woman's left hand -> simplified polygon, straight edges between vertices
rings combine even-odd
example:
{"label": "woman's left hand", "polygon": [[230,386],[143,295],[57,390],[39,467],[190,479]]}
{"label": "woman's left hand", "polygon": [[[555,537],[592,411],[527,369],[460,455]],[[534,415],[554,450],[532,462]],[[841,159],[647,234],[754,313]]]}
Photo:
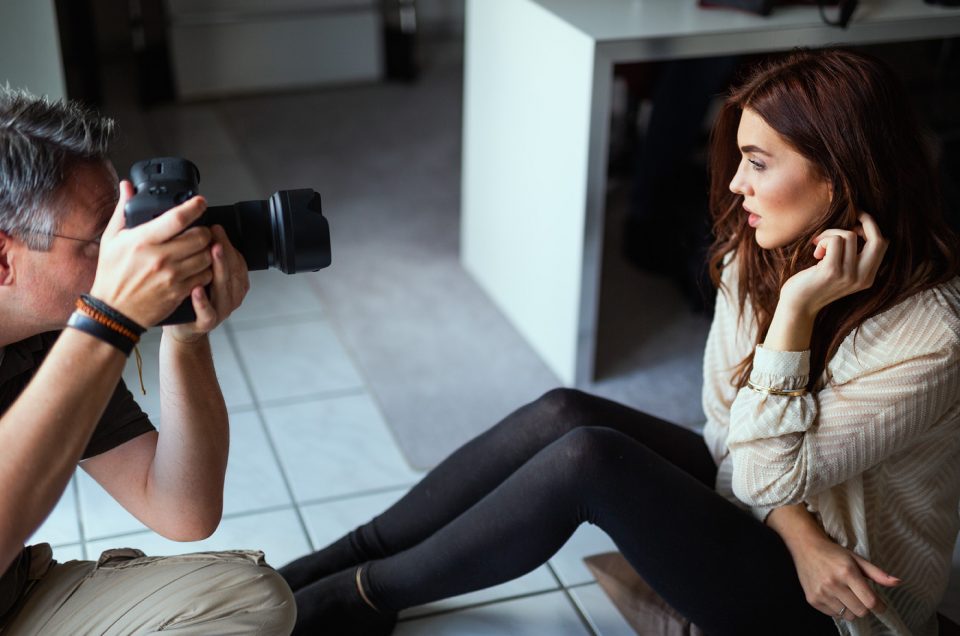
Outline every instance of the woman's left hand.
{"label": "woman's left hand", "polygon": [[819,522],[803,503],[772,509],[766,520],[767,525],[779,535],[790,553],[795,565],[799,581],[809,604],[826,615],[851,621],[870,612],[881,613],[886,610],[883,602],[870,586],[871,582],[887,587],[899,585],[901,581],[854,552],[843,547],[826,534]]}
{"label": "woman's left hand", "polygon": [[164,328],[178,343],[187,344],[196,342],[223,322],[242,302],[250,286],[248,271],[244,258],[231,244],[223,228],[215,224],[211,229],[213,241],[211,245],[213,278],[210,288],[209,299],[204,288],[198,286],[192,290],[190,297],[197,318],[194,323],[168,326]]}
{"label": "woman's left hand", "polygon": [[[860,213],[859,224],[855,230],[828,229],[813,239],[815,245],[814,256],[820,263],[799,272],[786,281],[782,289],[778,306],[785,304],[794,311],[812,317],[829,304],[839,299],[872,286],[889,242],[881,235],[879,227],[868,213]],[[858,249],[858,237],[865,241],[862,250]]]}
{"label": "woman's left hand", "polygon": [[895,587],[901,581],[855,553],[835,543],[826,536],[814,542],[806,544],[802,550],[792,551],[799,580],[809,604],[826,615],[852,621],[871,612],[879,614],[885,611],[884,603],[870,587],[870,581],[886,587]]}

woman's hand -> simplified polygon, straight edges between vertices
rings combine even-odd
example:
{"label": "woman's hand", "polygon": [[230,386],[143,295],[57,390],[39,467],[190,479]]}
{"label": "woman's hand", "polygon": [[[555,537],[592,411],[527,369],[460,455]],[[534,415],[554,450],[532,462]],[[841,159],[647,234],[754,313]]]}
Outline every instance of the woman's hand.
{"label": "woman's hand", "polygon": [[207,205],[202,197],[195,197],[152,220],[130,229],[125,229],[124,207],[134,192],[129,181],[121,181],[118,204],[102,237],[99,260],[91,294],[145,327],[151,327],[170,314],[192,290],[210,283],[214,276],[211,266],[212,259],[210,253],[211,231],[205,227],[187,228],[202,215]]}
{"label": "woman's hand", "polygon": [[870,612],[881,613],[887,608],[870,587],[869,580],[889,588],[899,584],[900,580],[885,572],[862,557],[844,548],[824,535],[821,539],[807,543],[802,550],[791,551],[801,585],[810,604],[825,614],[851,621]]}
{"label": "woman's hand", "polygon": [[[783,285],[775,312],[763,344],[763,348],[779,351],[802,351],[809,348],[815,319],[819,311],[834,301],[872,286],[888,244],[871,216],[863,212],[859,218],[860,224],[854,231],[829,229],[814,238],[814,256],[820,263],[795,274]],[[865,241],[862,250],[858,250],[858,241],[861,237]]]}
{"label": "woman's hand", "polygon": [[834,542],[824,531],[816,517],[807,510],[804,504],[796,504],[773,509],[765,521],[783,540],[793,560],[808,603],[825,614],[849,620],[864,616],[869,612],[882,613],[886,608],[870,587],[869,580],[890,587],[898,585],[900,580],[888,574],[865,559]]}
{"label": "woman's hand", "polygon": [[[859,217],[859,224],[855,230],[828,229],[814,239],[814,257],[820,262],[792,276],[781,289],[780,304],[784,304],[796,311],[812,316],[834,301],[872,286],[888,244],[887,240],[882,236],[876,223],[868,213],[862,213]],[[864,241],[862,250],[858,249],[858,241],[861,237]]]}
{"label": "woman's hand", "polygon": [[212,258],[212,269],[213,275],[210,298],[202,286],[195,287],[190,294],[197,320],[191,324],[175,325],[164,328],[176,341],[187,344],[195,342],[223,322],[242,302],[250,286],[248,271],[244,258],[231,244],[223,228],[217,224],[210,228],[212,235],[213,243],[209,251]]}

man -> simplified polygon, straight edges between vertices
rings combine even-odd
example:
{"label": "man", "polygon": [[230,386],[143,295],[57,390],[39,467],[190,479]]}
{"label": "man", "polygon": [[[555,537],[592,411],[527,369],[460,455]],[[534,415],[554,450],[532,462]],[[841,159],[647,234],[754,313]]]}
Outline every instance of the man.
{"label": "man", "polygon": [[[22,92],[0,89],[0,562],[0,631],[11,634],[150,633],[160,630],[194,634],[289,634],[296,612],[290,590],[257,552],[215,553],[150,559],[133,550],[108,551],[96,562],[55,563],[47,545],[22,547],[56,504],[78,463],[130,512],[157,533],[177,541],[199,540],[212,534],[220,521],[229,436],[226,409],[215,375],[207,334],[238,308],[249,286],[245,262],[220,227],[189,227],[206,209],[199,196],[136,228],[123,229],[123,207],[133,193],[129,182],[120,182],[106,155],[113,123],[73,104],[41,100]],[[193,324],[164,327],[160,352],[162,430],[156,431],[120,379],[129,346],[134,339],[112,333],[105,315],[86,309],[107,327],[70,318],[79,296],[86,292],[111,315],[147,327],[157,324],[188,296],[198,316]]]}

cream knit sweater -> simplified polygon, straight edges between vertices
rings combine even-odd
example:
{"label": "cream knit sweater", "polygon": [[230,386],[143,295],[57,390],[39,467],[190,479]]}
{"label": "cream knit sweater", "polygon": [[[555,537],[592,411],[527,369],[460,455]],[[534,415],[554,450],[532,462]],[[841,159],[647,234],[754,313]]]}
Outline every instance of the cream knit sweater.
{"label": "cream knit sweater", "polygon": [[[719,468],[716,487],[720,493],[764,519],[771,508],[803,502],[834,540],[904,581],[896,588],[873,587],[887,600],[888,611],[853,621],[836,621],[840,633],[861,636],[884,634],[931,636],[937,634],[936,611],[945,590],[960,522],[960,278],[917,295],[864,322],[856,336],[850,334],[827,365],[831,381],[818,380],[817,390],[800,397],[773,396],[731,386],[732,369],[749,353],[755,341],[756,325],[750,306],[739,316],[735,264],[727,265],[723,276],[727,291],[720,293],[705,352],[703,402],[707,420],[703,436]],[[808,382],[809,352],[776,352],[757,347],[751,379],[757,385],[785,389],[803,388]]]}

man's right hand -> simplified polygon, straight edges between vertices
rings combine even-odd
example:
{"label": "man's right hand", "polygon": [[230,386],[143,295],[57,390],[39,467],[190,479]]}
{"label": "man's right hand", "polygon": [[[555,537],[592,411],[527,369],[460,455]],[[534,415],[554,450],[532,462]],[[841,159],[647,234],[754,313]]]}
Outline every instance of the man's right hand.
{"label": "man's right hand", "polygon": [[195,287],[208,285],[213,277],[210,247],[212,236],[208,227],[187,228],[202,215],[206,208],[206,200],[197,196],[134,228],[125,229],[124,207],[133,194],[133,186],[125,180],[119,184],[120,194],[118,204],[102,237],[96,276],[90,293],[144,327],[153,326],[174,311]]}

